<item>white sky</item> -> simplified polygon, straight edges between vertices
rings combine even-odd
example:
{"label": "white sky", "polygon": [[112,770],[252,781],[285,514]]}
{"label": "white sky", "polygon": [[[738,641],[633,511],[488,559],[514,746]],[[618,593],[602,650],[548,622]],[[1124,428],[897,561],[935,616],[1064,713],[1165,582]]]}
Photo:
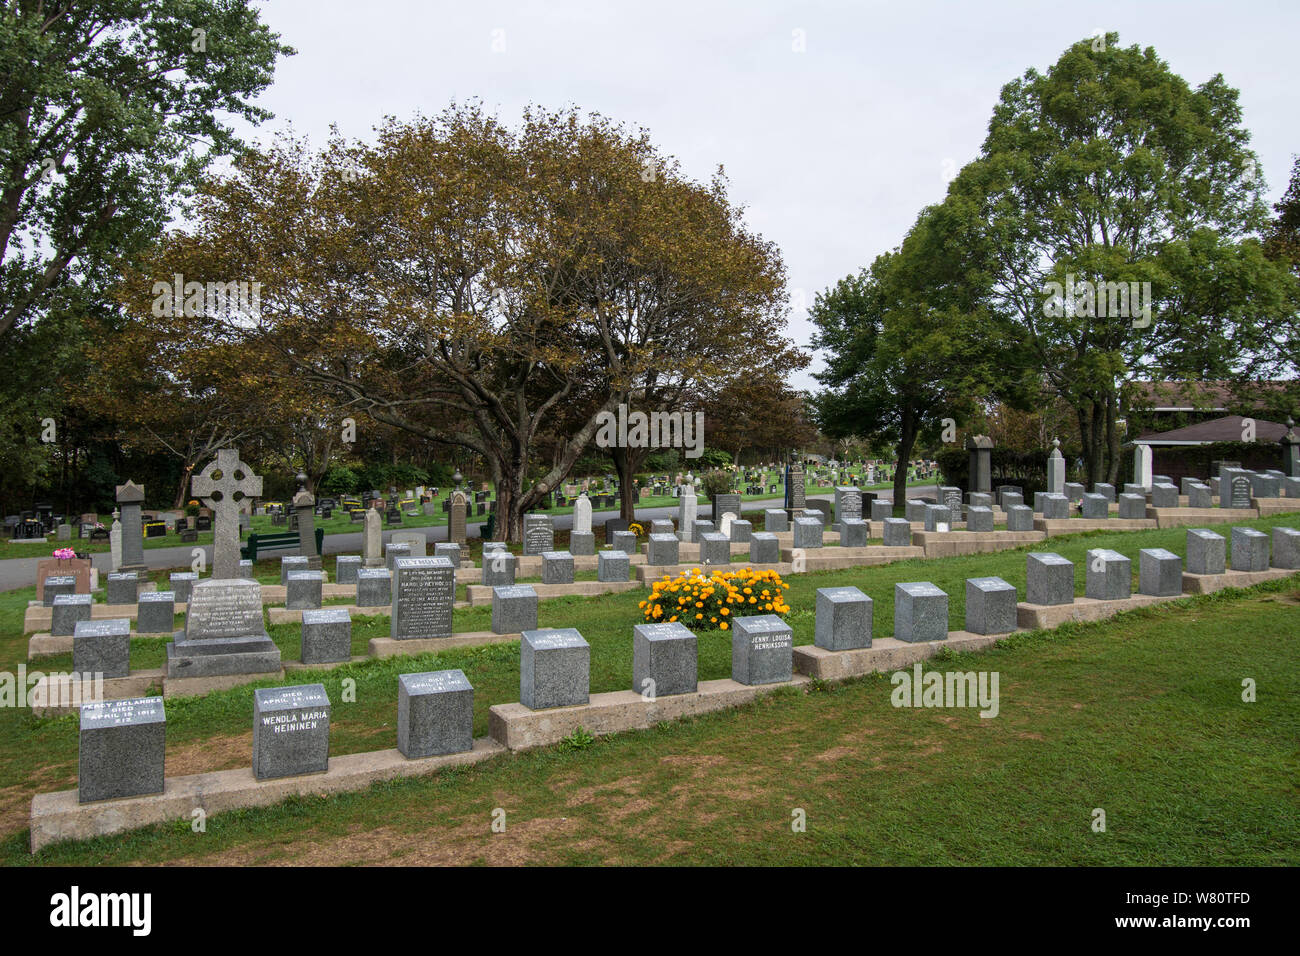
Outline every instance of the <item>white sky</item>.
{"label": "white sky", "polygon": [[[299,53],[280,62],[273,84],[258,101],[277,116],[251,136],[264,139],[288,125],[320,147],[334,122],[347,137],[367,138],[384,115],[435,114],[451,101],[475,98],[513,124],[529,102],[552,109],[572,104],[648,130],[661,150],[679,158],[687,174],[703,181],[721,163],[730,178],[732,199],[746,206],[749,225],[779,246],[790,276],[792,339],[806,346],[811,329],[804,310],[815,294],[899,243],[922,207],[943,198],[947,173],[976,157],[1001,87],[1031,66],[1045,71],[1072,42],[1101,30],[1119,31],[1121,45],[1150,46],[1193,87],[1219,72],[1240,92],[1244,118],[1267,181],[1270,205],[1283,193],[1300,138],[1296,136],[1300,2],[1207,3],[1190,0],[1128,0],[1124,2],[782,2],[517,0],[513,2],[382,0],[270,0],[261,7],[262,19]],[[806,373],[791,378],[796,387],[816,386]],[[806,51],[794,52],[796,30],[803,31]]]}

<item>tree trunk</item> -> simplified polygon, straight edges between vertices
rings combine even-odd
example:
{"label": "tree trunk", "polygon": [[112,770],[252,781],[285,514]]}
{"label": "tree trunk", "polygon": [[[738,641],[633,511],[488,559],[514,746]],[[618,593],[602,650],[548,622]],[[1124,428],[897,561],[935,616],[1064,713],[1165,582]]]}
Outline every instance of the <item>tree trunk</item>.
{"label": "tree trunk", "polygon": [[635,520],[635,508],[638,503],[638,498],[633,486],[633,477],[648,455],[649,449],[613,448],[610,451],[619,480],[620,518],[630,521]]}
{"label": "tree trunk", "polygon": [[916,437],[916,431],[912,407],[910,403],[904,406],[899,440],[896,448],[897,462],[893,484],[893,506],[895,510],[905,506],[907,495],[908,462]]}
{"label": "tree trunk", "polygon": [[1109,483],[1113,484],[1117,481],[1120,461],[1120,442],[1116,419],[1118,400],[1118,396],[1113,392],[1107,396],[1106,407],[1106,424],[1107,446],[1110,459],[1107,472]]}

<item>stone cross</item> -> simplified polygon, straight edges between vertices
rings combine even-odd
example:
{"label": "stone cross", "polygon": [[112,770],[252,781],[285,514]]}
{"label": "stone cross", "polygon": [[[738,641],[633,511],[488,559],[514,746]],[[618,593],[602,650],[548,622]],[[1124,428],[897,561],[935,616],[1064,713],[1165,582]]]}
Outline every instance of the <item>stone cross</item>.
{"label": "stone cross", "polygon": [[240,460],[237,448],[218,449],[217,458],[191,479],[192,493],[203,500],[214,512],[213,578],[219,580],[239,578],[240,501],[245,497],[256,498],[262,496],[263,478],[253,474],[250,468]]}

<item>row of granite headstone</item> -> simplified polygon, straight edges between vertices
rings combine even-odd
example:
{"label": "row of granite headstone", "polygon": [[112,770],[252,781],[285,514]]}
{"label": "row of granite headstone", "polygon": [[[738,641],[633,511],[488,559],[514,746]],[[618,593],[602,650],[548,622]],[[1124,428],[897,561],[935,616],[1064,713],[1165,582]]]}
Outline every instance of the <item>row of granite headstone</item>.
{"label": "row of granite headstone", "polygon": [[[164,783],[165,715],[163,699],[154,697],[88,704],[81,707],[78,794],[82,803],[163,792]],[[327,771],[331,704],[322,684],[311,684],[254,690],[252,768],[258,781]],[[397,749],[409,760],[472,750],[473,688],[461,670],[453,669],[398,676]],[[531,710],[587,705],[590,693],[590,646],[576,628],[534,628],[521,633],[520,703]],[[650,699],[698,691],[697,635],[679,622],[637,624],[632,628],[632,691]],[[790,681],[793,675],[793,636],[791,626],[775,614],[735,617],[731,627],[732,679],[748,686]],[[817,589],[814,645],[832,653],[871,648],[873,639],[873,599],[857,587],[847,586]],[[932,582],[903,582],[894,586],[894,639],[911,643],[944,641],[948,638],[949,595]],[[973,634],[994,635],[1017,631],[1018,590],[999,576],[966,579],[965,630]],[[1057,553],[1027,554],[1025,600],[1030,605],[1051,606],[1074,603],[1074,564]],[[1099,600],[1124,600],[1132,595],[1131,558],[1107,548],[1087,551],[1085,596]],[[1139,594],[1174,596],[1182,593],[1182,559],[1164,548],[1139,551]],[[1226,569],[1228,540],[1206,528],[1187,530],[1187,571],[1198,574],[1220,574]],[[1269,536],[1253,529],[1232,528],[1230,560],[1234,570],[1257,571],[1269,568]],[[1277,567],[1300,569],[1300,530],[1273,528],[1272,564]],[[436,559],[406,558],[399,564],[399,581],[405,573]]]}

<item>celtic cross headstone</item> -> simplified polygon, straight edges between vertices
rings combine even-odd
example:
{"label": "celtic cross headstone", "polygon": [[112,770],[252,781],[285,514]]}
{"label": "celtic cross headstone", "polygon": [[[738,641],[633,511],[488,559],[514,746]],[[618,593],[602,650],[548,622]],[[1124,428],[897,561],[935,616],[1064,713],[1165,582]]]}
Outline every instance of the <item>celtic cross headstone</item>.
{"label": "celtic cross headstone", "polygon": [[211,462],[191,480],[193,494],[204,501],[214,514],[213,578],[219,580],[240,578],[239,530],[239,502],[246,497],[256,498],[262,495],[263,480],[241,461],[237,448],[219,449],[215,462]]}

